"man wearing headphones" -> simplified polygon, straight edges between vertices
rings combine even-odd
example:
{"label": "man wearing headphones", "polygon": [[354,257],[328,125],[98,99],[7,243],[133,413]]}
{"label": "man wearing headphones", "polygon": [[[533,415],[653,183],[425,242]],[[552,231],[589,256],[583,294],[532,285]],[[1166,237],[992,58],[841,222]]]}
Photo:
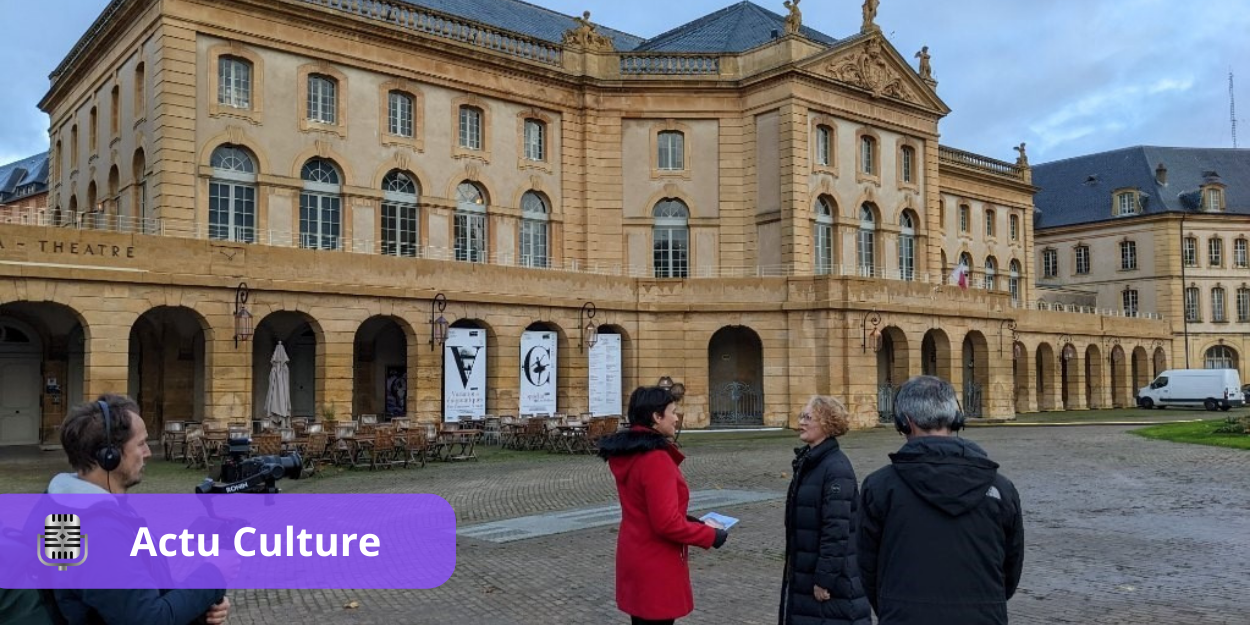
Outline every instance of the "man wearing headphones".
{"label": "man wearing headphones", "polygon": [[953,435],[965,425],[952,385],[933,376],[916,376],[904,383],[895,400],[895,426],[908,440],[898,452],[890,455],[891,464],[867,476],[861,489],[860,524],[858,556],[862,582],[881,625],[1003,625],[1008,623],[1007,600],[1015,593],[1022,570],[1024,546],[1022,512],[1018,493],[1011,481],[996,472],[998,467],[977,444]]}
{"label": "man wearing headphones", "polygon": [[[136,403],[127,396],[107,394],[95,401],[74,407],[61,426],[61,443],[74,473],[62,473],[53,477],[46,492],[50,495],[91,494],[124,494],[142,481],[145,460],[152,455],[147,442],[147,430]],[[133,623],[181,625],[194,622],[216,625],[226,621],[230,605],[222,590],[55,590],[55,602],[61,617],[67,622],[96,624]],[[131,508],[120,500],[100,515],[107,531],[143,522]],[[171,582],[167,567],[152,571],[153,584]],[[72,498],[59,498],[58,502],[72,502]]]}

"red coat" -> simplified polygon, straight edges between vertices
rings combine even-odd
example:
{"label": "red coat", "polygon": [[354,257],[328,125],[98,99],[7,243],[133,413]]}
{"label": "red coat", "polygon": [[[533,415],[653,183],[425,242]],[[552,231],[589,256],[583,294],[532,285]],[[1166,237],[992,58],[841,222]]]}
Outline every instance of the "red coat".
{"label": "red coat", "polygon": [[716,531],[705,524],[688,520],[689,488],[679,468],[685,456],[662,436],[647,428],[636,428],[605,438],[600,444],[600,454],[606,458],[616,481],[622,509],[622,520],[618,537],[616,565],[616,591],[618,608],[629,615],[651,620],[677,619],[693,611],[693,596],[687,559],[689,545],[710,549],[716,538]]}

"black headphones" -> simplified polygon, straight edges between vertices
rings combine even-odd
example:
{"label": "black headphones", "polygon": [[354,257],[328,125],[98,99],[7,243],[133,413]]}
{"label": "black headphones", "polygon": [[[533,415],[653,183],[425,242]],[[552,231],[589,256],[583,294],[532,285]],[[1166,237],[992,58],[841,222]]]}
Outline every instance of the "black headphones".
{"label": "black headphones", "polygon": [[[896,430],[902,434],[907,435],[911,435],[912,429],[907,417],[908,416],[896,410],[893,414]],[[961,408],[958,408],[954,418],[949,427],[952,433],[962,430],[966,424],[966,417]]]}
{"label": "black headphones", "polygon": [[111,442],[111,414],[107,402],[103,401],[96,401],[102,411],[103,416],[105,437],[104,445],[99,448],[95,451],[95,458],[98,465],[107,472],[117,469],[121,461],[121,451]]}

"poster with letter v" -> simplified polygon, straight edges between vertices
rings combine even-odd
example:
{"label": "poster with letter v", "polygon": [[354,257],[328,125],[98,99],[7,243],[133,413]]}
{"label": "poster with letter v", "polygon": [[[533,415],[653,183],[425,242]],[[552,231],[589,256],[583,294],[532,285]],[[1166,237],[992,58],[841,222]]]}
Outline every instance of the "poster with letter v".
{"label": "poster with letter v", "polygon": [[444,413],[443,418],[445,422],[458,422],[463,417],[484,415],[486,411],[487,362],[486,330],[478,328],[449,328],[444,348]]}

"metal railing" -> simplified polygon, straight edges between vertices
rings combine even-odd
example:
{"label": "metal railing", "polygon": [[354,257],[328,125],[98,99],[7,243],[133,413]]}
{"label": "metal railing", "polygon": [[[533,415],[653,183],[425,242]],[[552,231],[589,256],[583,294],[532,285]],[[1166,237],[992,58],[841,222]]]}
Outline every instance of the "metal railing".
{"label": "metal railing", "polygon": [[1038,301],[1015,301],[1011,306],[1018,309],[1087,314],[1114,317],[1160,320],[1165,319],[1161,314],[1141,311],[1127,311],[1122,309],[1104,308],[1069,303]]}
{"label": "metal railing", "polygon": [[750,385],[734,380],[714,390],[709,398],[710,419],[712,426],[746,426],[763,424],[764,399],[762,392],[754,390]]}

